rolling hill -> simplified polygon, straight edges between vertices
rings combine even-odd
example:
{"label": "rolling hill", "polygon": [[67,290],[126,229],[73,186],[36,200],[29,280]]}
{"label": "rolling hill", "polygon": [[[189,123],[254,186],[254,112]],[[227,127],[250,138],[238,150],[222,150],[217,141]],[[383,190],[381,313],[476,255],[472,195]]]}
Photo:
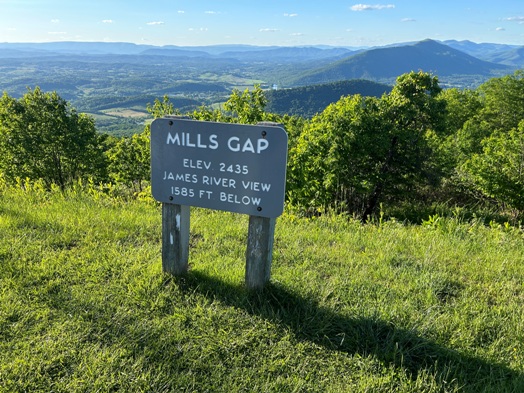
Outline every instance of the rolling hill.
{"label": "rolling hill", "polygon": [[265,93],[268,100],[267,111],[273,113],[295,115],[306,117],[311,117],[322,111],[329,105],[337,101],[343,96],[356,94],[379,97],[383,94],[391,91],[391,86],[366,80],[349,80],[324,84],[277,90],[272,90]]}

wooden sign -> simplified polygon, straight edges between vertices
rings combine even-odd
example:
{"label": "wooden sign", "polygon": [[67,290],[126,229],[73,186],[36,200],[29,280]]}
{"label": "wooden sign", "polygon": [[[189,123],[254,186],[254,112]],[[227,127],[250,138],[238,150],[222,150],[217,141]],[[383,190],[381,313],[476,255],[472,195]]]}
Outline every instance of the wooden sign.
{"label": "wooden sign", "polygon": [[262,123],[250,125],[196,121],[177,117],[166,117],[154,120],[151,126],[151,184],[153,197],[163,203],[162,214],[162,263],[164,272],[176,275],[185,274],[188,270],[190,206],[194,206],[241,213],[250,215],[246,255],[246,285],[252,289],[261,289],[269,280],[276,218],[283,212],[287,161],[287,132],[277,123]]}
{"label": "wooden sign", "polygon": [[151,178],[152,192],[155,199],[162,202],[234,212],[265,217],[276,217],[283,213],[287,156],[287,133],[281,126],[249,125],[163,118],[154,120],[151,126]]}

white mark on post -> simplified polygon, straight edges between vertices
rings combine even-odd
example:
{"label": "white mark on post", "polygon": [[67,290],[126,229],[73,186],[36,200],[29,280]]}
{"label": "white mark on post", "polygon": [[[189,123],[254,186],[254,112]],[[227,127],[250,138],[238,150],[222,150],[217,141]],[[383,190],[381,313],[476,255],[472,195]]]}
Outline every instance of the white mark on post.
{"label": "white mark on post", "polygon": [[170,244],[173,245],[174,243],[174,238],[172,233],[170,233]]}
{"label": "white mark on post", "polygon": [[177,214],[176,217],[176,228],[179,232],[180,230],[180,222],[181,218],[180,214]]}

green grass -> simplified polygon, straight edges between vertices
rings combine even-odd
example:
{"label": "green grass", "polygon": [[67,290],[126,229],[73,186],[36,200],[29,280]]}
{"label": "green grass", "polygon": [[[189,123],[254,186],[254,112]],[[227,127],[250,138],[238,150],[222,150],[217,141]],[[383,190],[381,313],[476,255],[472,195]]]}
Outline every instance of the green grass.
{"label": "green grass", "polygon": [[249,292],[243,285],[248,216],[198,209],[191,210],[190,272],[183,278],[173,278],[161,273],[160,208],[153,203],[119,200],[80,190],[47,193],[37,188],[28,190],[0,189],[0,392],[476,392],[523,392],[524,384],[524,237],[521,230],[507,226],[487,226],[455,219],[430,219],[420,226],[406,226],[394,221],[366,224],[335,217],[300,219],[287,212],[277,222],[271,284],[262,292]]}

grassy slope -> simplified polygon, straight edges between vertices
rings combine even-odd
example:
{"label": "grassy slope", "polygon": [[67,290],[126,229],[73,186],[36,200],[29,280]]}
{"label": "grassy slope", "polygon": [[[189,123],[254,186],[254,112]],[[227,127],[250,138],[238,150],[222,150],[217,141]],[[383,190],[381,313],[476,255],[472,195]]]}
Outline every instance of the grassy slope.
{"label": "grassy slope", "polygon": [[67,194],[0,190],[0,392],[169,392],[173,391],[384,392],[524,392],[524,241],[521,231],[508,228],[492,228],[450,220],[433,220],[425,226],[406,226],[393,222],[364,225],[335,218],[305,220],[286,213],[277,223],[271,285],[262,293],[248,293],[243,286],[246,216],[196,209],[192,212],[191,271],[186,278],[171,279],[160,272],[160,209],[152,203],[120,202],[82,192]]}

